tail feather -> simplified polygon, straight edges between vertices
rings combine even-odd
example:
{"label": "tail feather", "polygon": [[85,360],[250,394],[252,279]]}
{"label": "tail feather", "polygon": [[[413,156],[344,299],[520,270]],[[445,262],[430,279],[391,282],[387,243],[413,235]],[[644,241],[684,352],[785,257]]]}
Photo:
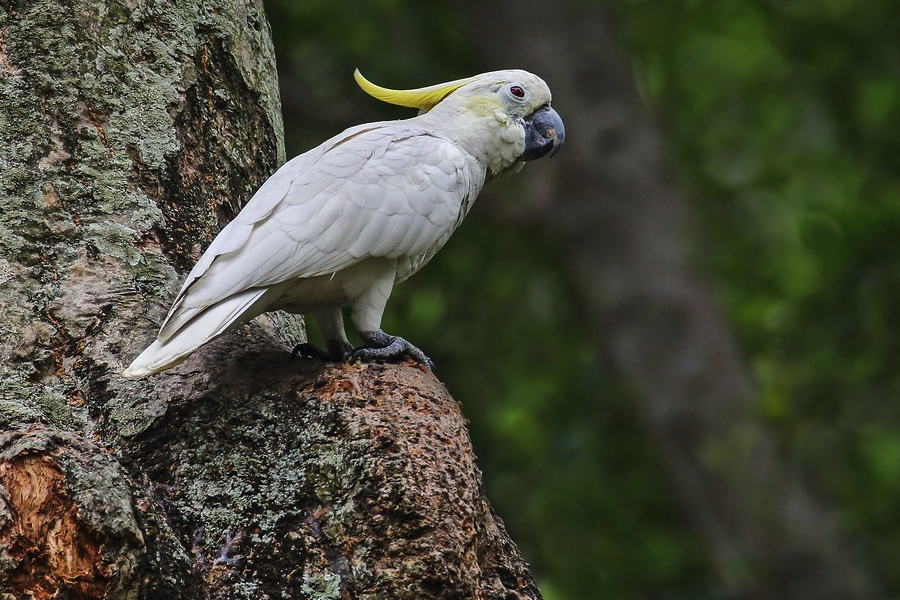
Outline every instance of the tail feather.
{"label": "tail feather", "polygon": [[134,378],[162,372],[183,362],[193,352],[204,344],[262,313],[264,308],[259,301],[265,293],[266,289],[251,289],[232,296],[209,307],[174,332],[164,341],[157,339],[138,356],[121,374],[127,378]]}

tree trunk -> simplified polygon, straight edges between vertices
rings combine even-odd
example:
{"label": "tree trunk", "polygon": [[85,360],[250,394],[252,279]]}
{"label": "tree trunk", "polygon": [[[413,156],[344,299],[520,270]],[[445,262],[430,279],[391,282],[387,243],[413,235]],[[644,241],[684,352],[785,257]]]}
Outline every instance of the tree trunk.
{"label": "tree trunk", "polygon": [[260,3],[60,0],[24,0],[0,5],[0,301],[5,310],[0,343],[0,592],[16,598],[496,598],[539,598],[531,576],[485,498],[460,409],[433,375],[412,365],[328,365],[293,358],[273,322],[262,319],[205,347],[178,369],[146,380],[125,381],[117,373],[151,340],[184,272],[221,227],[282,160],[281,126],[271,41]]}
{"label": "tree trunk", "polygon": [[610,12],[577,1],[559,2],[549,9],[542,2],[467,2],[469,23],[505,23],[488,34],[473,32],[484,57],[505,57],[490,68],[507,68],[509,48],[515,48],[517,65],[544,75],[554,92],[555,105],[566,121],[568,135],[565,151],[546,170],[546,186],[519,195],[514,215],[556,233],[574,275],[578,278],[598,346],[608,352],[639,392],[650,434],[658,443],[673,480],[708,543],[720,577],[735,598],[815,600],[873,597],[872,587],[843,544],[832,515],[806,488],[778,450],[774,436],[754,417],[754,384],[722,318],[711,288],[693,272],[685,257],[687,204],[666,168],[659,131],[636,91],[631,70],[618,45]]}

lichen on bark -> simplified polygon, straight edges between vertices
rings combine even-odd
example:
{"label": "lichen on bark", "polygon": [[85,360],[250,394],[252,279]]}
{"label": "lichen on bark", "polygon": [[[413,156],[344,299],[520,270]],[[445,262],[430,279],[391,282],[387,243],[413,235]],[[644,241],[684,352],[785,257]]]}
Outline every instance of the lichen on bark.
{"label": "lichen on bark", "polygon": [[[203,397],[171,407],[159,421],[121,445],[141,456],[147,477],[163,489],[170,522],[192,541],[195,558],[233,598],[254,598],[261,588],[274,596],[380,598],[539,598],[538,592],[525,565],[486,502],[461,409],[431,373],[413,365],[331,365],[294,359],[260,339],[226,355],[224,342],[214,342],[215,365],[196,366],[210,382]],[[183,432],[177,447],[169,446],[171,430]],[[244,377],[245,369],[257,375],[253,378]]]}
{"label": "lichen on bark", "polygon": [[1,137],[6,151],[0,153],[0,258],[5,265],[2,289],[12,314],[0,323],[0,350],[11,359],[0,366],[6,410],[0,414],[0,423],[20,423],[24,415],[39,413],[45,421],[67,426],[86,425],[81,411],[89,384],[101,372],[119,369],[147,338],[118,334],[115,328],[151,332],[176,285],[179,274],[283,158],[281,121],[271,46],[261,4],[140,2],[130,8],[114,3],[34,1],[2,5]]}

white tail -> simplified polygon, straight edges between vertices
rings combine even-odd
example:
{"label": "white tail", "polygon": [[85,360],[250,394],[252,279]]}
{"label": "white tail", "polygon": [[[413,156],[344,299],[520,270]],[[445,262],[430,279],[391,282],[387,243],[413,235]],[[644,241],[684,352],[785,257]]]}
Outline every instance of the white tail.
{"label": "white tail", "polygon": [[209,307],[181,327],[164,341],[157,339],[138,356],[122,374],[125,378],[134,378],[162,372],[183,362],[193,352],[204,344],[262,313],[265,309],[263,303],[258,302],[265,293],[266,289],[251,289],[232,296]]}

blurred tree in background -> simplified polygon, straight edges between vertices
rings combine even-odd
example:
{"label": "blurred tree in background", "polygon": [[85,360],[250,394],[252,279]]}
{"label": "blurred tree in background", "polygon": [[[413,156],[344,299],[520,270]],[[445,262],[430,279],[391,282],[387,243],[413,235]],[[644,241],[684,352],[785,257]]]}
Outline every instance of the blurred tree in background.
{"label": "blurred tree in background", "polygon": [[[900,595],[900,371],[896,367],[900,338],[900,184],[900,46],[896,33],[900,3],[874,2],[862,8],[848,0],[680,0],[676,2],[572,0],[538,9],[523,4],[519,16],[561,40],[596,24],[597,39],[582,35],[585,44],[607,44],[610,7],[616,16],[615,32],[646,105],[657,116],[679,187],[689,199],[687,252],[693,265],[708,277],[755,383],[750,416],[762,419],[786,459],[829,512],[836,539],[885,598]],[[638,400],[649,382],[636,380],[592,330],[595,303],[566,256],[560,232],[521,215],[531,187],[544,187],[558,212],[569,208],[563,189],[578,186],[578,174],[566,171],[580,131],[572,128],[577,87],[558,83],[583,77],[585,89],[602,91],[610,82],[567,55],[554,56],[551,73],[524,63],[526,55],[551,54],[500,8],[494,18],[477,18],[472,3],[354,0],[348,2],[269,0],[268,9],[278,51],[289,157],[349,126],[367,120],[410,117],[409,111],[379,104],[357,90],[350,75],[357,66],[377,84],[414,88],[491,69],[520,66],[538,71],[556,92],[554,103],[569,127],[567,147],[550,166],[533,164],[515,179],[494,184],[447,246],[421,274],[396,290],[384,324],[428,350],[453,395],[464,403],[491,499],[534,568],[547,600],[586,598],[730,598],[769,588],[769,583],[729,580],[702,530],[703,511],[672,490],[677,477]],[[548,16],[564,7],[581,17],[561,26]]]}
{"label": "blurred tree in background", "polygon": [[687,2],[647,8],[647,2],[621,3],[625,27],[649,101],[665,120],[672,157],[694,199],[695,258],[717,277],[717,288],[759,384],[758,408],[813,483],[832,504],[852,544],[865,553],[888,598],[900,592],[897,564],[900,559],[900,370],[897,365],[900,336],[900,243],[900,137],[900,44],[893,28],[900,18],[898,3],[875,2],[862,9],[850,1]]}

